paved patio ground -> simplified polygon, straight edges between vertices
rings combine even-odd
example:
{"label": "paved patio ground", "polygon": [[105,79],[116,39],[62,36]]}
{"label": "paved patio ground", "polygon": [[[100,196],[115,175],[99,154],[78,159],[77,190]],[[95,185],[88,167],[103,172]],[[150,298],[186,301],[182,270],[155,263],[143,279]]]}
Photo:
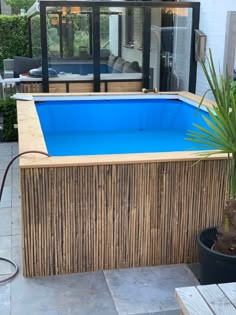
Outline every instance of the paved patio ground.
{"label": "paved patio ground", "polygon": [[[18,162],[15,162],[9,172],[6,182],[0,207],[0,256],[13,259],[20,267],[20,271],[17,277],[11,282],[0,286],[0,315],[104,315],[121,315],[130,314],[143,315],[147,314],[164,315],[172,315],[179,314],[179,310],[174,298],[174,287],[194,285],[199,282],[186,264],[143,268],[136,268],[93,272],[50,277],[26,278],[22,277],[21,248],[21,233],[20,218],[21,206]],[[0,143],[0,183],[1,183],[4,170],[8,162],[18,151],[17,143]],[[10,273],[9,265],[0,261],[0,276]]]}

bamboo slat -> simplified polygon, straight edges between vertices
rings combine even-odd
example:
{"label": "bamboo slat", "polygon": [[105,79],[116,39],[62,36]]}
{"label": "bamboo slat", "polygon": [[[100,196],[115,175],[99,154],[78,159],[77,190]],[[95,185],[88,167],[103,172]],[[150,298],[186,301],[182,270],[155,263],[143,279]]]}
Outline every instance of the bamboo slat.
{"label": "bamboo slat", "polygon": [[106,269],[178,263],[196,262],[198,258],[196,236],[199,231],[207,226],[216,225],[220,222],[227,193],[227,159],[202,161],[194,166],[192,161],[138,163],[132,164],[121,164],[35,168],[21,168],[23,239],[23,271],[25,276],[41,276]]}

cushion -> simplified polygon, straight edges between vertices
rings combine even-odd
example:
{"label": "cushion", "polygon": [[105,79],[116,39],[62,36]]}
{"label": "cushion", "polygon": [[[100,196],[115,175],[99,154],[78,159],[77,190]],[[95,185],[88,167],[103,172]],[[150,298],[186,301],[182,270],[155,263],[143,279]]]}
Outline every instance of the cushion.
{"label": "cushion", "polygon": [[118,56],[113,55],[111,54],[108,59],[108,64],[110,67],[114,67],[113,66],[115,62],[118,57]]}
{"label": "cushion", "polygon": [[120,72],[124,71],[123,70],[123,66],[124,68],[125,61],[122,57],[118,57],[115,62],[113,68],[113,73]]}
{"label": "cushion", "polygon": [[14,75],[15,77],[19,77],[20,74],[24,73],[28,73],[28,71],[34,68],[39,68],[37,67],[41,66],[41,59],[39,59],[27,57],[16,56],[15,58],[14,56]]}
{"label": "cushion", "polygon": [[102,48],[101,50],[100,48],[100,58],[105,59],[107,59],[110,55],[110,51],[111,50]]}
{"label": "cushion", "polygon": [[123,72],[132,73],[136,72],[140,72],[140,70],[141,70],[139,65],[137,61],[132,61],[134,62],[125,62],[123,69]]}

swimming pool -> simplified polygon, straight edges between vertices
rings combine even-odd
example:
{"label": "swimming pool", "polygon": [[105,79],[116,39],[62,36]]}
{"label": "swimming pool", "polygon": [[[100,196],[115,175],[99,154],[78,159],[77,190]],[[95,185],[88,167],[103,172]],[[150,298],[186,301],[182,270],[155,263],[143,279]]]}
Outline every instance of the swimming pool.
{"label": "swimming pool", "polygon": [[184,151],[192,149],[193,144],[185,140],[187,131],[193,128],[193,122],[206,127],[202,115],[209,117],[208,113],[204,109],[199,110],[192,104],[182,100],[173,98],[173,99],[157,98],[154,96],[141,96],[140,94],[139,98],[122,98],[115,96],[91,97],[81,97],[80,100],[52,100],[37,102],[36,106],[48,152],[52,156],[92,155],[101,154],[120,154],[154,152],[167,152]]}
{"label": "swimming pool", "polygon": [[[55,141],[55,155],[50,157],[34,154],[20,157],[23,243],[23,272],[25,276],[40,276],[118,268],[159,265],[164,264],[197,262],[198,256],[196,236],[199,231],[207,226],[217,226],[221,220],[222,212],[227,194],[227,156],[214,156],[193,165],[199,158],[195,151],[156,152],[153,148],[148,152],[140,152],[130,153],[131,142],[126,133],[120,143],[125,142],[125,151],[121,151],[121,146],[113,139],[108,138],[107,145],[101,146],[102,139],[93,142],[99,142],[94,152],[83,151],[80,155],[69,155],[62,140]],[[123,94],[59,95],[45,94],[33,95],[30,101],[17,100],[19,143],[20,152],[31,150],[50,151],[51,147],[45,141],[46,137],[42,132],[66,131],[70,133],[85,132],[108,133],[115,130],[131,131],[136,144],[137,134],[145,134],[160,127],[164,129],[173,125],[182,132],[189,127],[191,119],[200,119],[201,115],[193,115],[201,98],[186,92],[180,92],[176,94]],[[86,150],[92,146],[84,137],[83,142],[74,141],[83,144]],[[107,147],[119,148],[119,152],[111,151],[105,154]],[[43,118],[40,123],[37,111],[42,111]],[[133,100],[141,100],[138,105],[134,105]],[[166,105],[166,100],[172,100],[172,105]],[[57,115],[57,108],[61,106],[61,114]],[[204,106],[211,106],[211,102],[205,101]],[[63,154],[56,151],[63,146]],[[132,105],[126,105],[127,98]],[[59,101],[59,105],[53,105],[55,101]],[[173,132],[170,141],[174,142]],[[192,145],[186,142],[186,148]]]}

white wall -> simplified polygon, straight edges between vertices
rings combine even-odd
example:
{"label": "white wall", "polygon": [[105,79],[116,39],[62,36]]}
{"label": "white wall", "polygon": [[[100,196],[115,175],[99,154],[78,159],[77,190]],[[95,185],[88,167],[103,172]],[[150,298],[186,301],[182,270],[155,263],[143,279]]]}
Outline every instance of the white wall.
{"label": "white wall", "polygon": [[6,15],[11,15],[11,8],[10,6],[6,4],[4,0],[0,0],[1,1],[0,6],[1,4],[1,14]]}
{"label": "white wall", "polygon": [[[226,25],[226,21],[227,11],[236,11],[236,0],[202,0],[200,10],[200,25],[199,29],[204,32],[207,36],[207,51],[211,49],[213,54],[215,65],[218,70],[220,66],[221,71],[223,71],[224,49]],[[197,76],[196,94],[201,95],[207,90],[208,86],[200,65],[198,63]],[[190,2],[198,2],[197,0],[193,0]]]}

